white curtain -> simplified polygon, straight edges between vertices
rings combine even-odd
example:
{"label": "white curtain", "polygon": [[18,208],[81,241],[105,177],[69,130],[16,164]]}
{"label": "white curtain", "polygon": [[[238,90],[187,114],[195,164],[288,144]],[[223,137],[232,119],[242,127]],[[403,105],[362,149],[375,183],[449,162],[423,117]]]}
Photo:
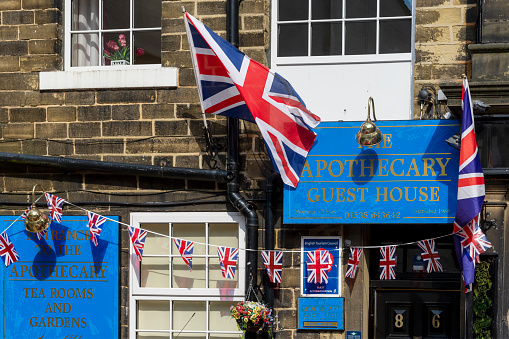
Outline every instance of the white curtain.
{"label": "white curtain", "polygon": [[99,66],[100,55],[102,55],[101,45],[99,39],[99,33],[86,33],[86,31],[99,29],[99,0],[72,0],[72,29],[82,31],[79,33],[74,33],[72,37],[72,66]]}

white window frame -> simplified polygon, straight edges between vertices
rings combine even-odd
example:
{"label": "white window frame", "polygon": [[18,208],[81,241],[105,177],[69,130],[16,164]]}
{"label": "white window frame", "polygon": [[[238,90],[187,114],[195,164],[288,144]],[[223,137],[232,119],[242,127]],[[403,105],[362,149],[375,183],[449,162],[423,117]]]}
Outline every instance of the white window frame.
{"label": "white window frame", "polygon": [[[235,302],[244,300],[246,283],[245,272],[245,261],[246,257],[245,250],[246,239],[245,218],[241,213],[235,212],[136,212],[131,214],[130,221],[130,226],[139,227],[143,223],[235,223],[239,225],[238,242],[239,254],[237,264],[236,276],[238,280],[238,287],[233,289],[233,293],[228,295],[226,300],[224,294],[222,297],[220,288],[198,288],[194,289],[184,288],[152,288],[140,287],[140,266],[133,249],[132,243],[130,243],[129,286],[129,339],[136,339],[137,332],[152,332],[148,330],[137,330],[137,301],[142,300],[170,301],[170,323],[172,323],[173,301],[205,301],[207,311],[211,301],[229,301]],[[209,330],[209,316],[207,316],[207,330],[198,332],[208,335],[218,332]],[[205,259],[206,281],[208,282],[209,261]],[[239,334],[240,332],[222,331],[218,333]],[[208,249],[204,257],[208,258],[217,256],[208,254]],[[170,263],[169,277],[172,278],[172,268]],[[175,256],[169,253],[170,260]],[[153,332],[161,332],[159,329]],[[169,329],[168,333],[174,331]],[[196,331],[188,331],[195,333]]]}
{"label": "white window frame", "polygon": [[[393,62],[405,61],[412,62],[413,56],[415,17],[415,0],[412,0],[411,16],[387,17],[380,17],[380,0],[377,1],[377,16],[368,18],[346,18],[346,11],[345,0],[343,0],[342,9],[342,19],[329,19],[311,20],[311,8],[312,0],[308,0],[309,10],[308,20],[282,21],[281,22],[287,24],[296,23],[308,23],[308,56],[284,57],[277,56],[278,42],[278,25],[281,21],[278,21],[278,0],[272,1],[271,30],[271,40],[273,41],[271,49],[272,61],[272,65],[297,65],[301,64],[305,65],[316,64],[335,64]],[[412,32],[410,32],[411,36],[411,52],[405,53],[383,54],[379,54],[379,21],[394,20],[396,19],[411,19]],[[354,55],[345,55],[345,22],[366,21],[371,21],[376,20],[376,54]],[[311,56],[311,43],[312,37],[311,22],[342,22],[342,51],[343,55],[317,56]]]}
{"label": "white window frame", "polygon": [[[71,58],[72,42],[71,38],[72,28],[72,12],[71,0],[65,0],[64,5],[64,40],[63,44],[64,56],[64,71],[40,72],[39,85],[39,90],[93,89],[134,88],[177,87],[178,83],[178,69],[174,67],[164,67],[160,64],[134,65],[116,66],[113,68],[110,66],[93,66],[71,67]],[[100,6],[100,13],[102,13],[102,6]],[[100,53],[102,56],[102,47]],[[132,0],[130,4],[132,7]]]}

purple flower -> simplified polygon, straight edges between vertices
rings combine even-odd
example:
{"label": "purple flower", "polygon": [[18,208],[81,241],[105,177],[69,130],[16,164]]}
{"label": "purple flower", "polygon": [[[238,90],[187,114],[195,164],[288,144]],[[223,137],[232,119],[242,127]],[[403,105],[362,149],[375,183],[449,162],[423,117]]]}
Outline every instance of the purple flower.
{"label": "purple flower", "polygon": [[119,41],[118,39],[120,46],[125,47],[127,45],[125,36],[124,34],[120,34],[119,37]]}

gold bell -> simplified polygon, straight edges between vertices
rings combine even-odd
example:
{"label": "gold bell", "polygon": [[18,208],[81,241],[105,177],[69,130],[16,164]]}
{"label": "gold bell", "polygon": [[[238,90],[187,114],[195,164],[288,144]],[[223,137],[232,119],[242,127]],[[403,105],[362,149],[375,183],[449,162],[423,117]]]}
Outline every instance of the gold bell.
{"label": "gold bell", "polygon": [[370,108],[372,103],[373,109],[373,113],[374,121],[376,121],[374,102],[374,100],[371,96],[368,100],[368,116],[365,122],[361,126],[359,131],[356,136],[356,141],[362,146],[373,146],[381,142],[382,138],[382,134],[381,132],[370,118]]}
{"label": "gold bell", "polygon": [[[33,203],[30,209],[27,213],[25,220],[25,228],[28,232],[37,233],[41,232],[49,228],[49,220],[48,216],[41,211],[35,207],[35,189],[38,184],[33,186],[32,199]],[[41,185],[42,190],[44,190]]]}

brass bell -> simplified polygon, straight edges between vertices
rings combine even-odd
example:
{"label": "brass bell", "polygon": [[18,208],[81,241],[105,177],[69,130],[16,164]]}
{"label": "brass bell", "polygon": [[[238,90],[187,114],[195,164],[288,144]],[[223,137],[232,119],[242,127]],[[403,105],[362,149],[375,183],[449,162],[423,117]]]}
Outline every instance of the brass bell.
{"label": "brass bell", "polygon": [[38,184],[33,186],[32,199],[33,203],[30,209],[27,213],[25,220],[25,228],[28,232],[37,233],[41,232],[48,229],[50,222],[48,216],[41,211],[35,207],[35,189]]}
{"label": "brass bell", "polygon": [[368,116],[365,122],[361,126],[359,131],[356,136],[356,141],[362,146],[372,146],[376,145],[382,141],[382,135],[381,131],[377,128],[375,124],[370,118],[370,108],[372,103],[373,109],[373,113],[374,121],[376,121],[374,102],[374,100],[371,96],[368,101]]}

